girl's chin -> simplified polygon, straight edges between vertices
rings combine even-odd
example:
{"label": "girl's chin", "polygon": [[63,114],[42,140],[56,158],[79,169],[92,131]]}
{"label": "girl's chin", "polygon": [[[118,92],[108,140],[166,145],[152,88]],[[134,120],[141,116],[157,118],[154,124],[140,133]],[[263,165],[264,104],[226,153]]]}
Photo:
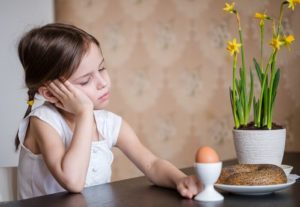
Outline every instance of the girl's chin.
{"label": "girl's chin", "polygon": [[109,102],[109,100],[106,100],[106,101],[96,104],[94,104],[94,109],[96,110],[100,110],[106,107],[107,107],[107,106]]}

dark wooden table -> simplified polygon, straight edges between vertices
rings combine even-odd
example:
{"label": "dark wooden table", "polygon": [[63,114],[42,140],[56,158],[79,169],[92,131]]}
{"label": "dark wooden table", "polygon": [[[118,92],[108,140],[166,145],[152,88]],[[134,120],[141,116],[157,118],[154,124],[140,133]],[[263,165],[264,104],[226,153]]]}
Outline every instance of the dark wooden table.
{"label": "dark wooden table", "polygon": [[[5,203],[0,206],[23,207],[38,207],[42,206],[49,207],[94,207],[98,206],[105,207],[116,207],[120,206],[125,207],[132,206],[143,207],[152,206],[165,207],[169,206],[173,207],[180,206],[185,206],[189,207],[196,206],[217,207],[221,206],[240,207],[262,207],[270,206],[287,207],[300,206],[300,179],[294,185],[289,188],[272,194],[259,196],[250,196],[238,195],[222,192],[224,196],[224,201],[220,202],[201,202],[182,198],[175,190],[156,187],[149,183],[145,177],[139,177],[137,178],[129,179],[96,186],[87,188],[80,194],[60,193],[23,200]],[[294,166],[292,173],[300,175],[300,153],[290,152],[285,154],[283,163]],[[188,174],[194,174],[194,168],[188,168],[182,170]],[[234,164],[237,161],[226,161],[224,165]]]}

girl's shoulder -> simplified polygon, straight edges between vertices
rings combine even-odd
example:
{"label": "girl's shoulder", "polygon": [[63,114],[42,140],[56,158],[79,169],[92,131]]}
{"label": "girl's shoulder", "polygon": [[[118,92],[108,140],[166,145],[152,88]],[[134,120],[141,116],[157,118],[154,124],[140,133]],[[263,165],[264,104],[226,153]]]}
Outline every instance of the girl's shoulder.
{"label": "girl's shoulder", "polygon": [[44,103],[36,107],[30,112],[28,116],[23,119],[23,123],[28,124],[30,117],[35,117],[42,121],[46,123],[53,128],[58,132],[60,136],[62,136],[65,128],[62,116],[60,114],[55,107],[51,104],[47,102],[44,102]]}
{"label": "girl's shoulder", "polygon": [[42,116],[55,117],[60,118],[60,115],[56,108],[50,103],[46,102],[44,102],[44,103],[36,107],[32,110],[28,116]]}

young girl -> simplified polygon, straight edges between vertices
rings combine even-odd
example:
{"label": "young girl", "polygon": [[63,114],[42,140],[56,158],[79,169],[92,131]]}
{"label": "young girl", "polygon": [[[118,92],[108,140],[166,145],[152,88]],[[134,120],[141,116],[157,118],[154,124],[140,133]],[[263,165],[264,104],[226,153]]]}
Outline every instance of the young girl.
{"label": "young girl", "polygon": [[[191,198],[200,191],[200,185],[194,176],[187,176],[170,163],[155,156],[143,145],[127,122],[117,115],[103,109],[109,102],[111,83],[101,50],[98,41],[92,36],[79,28],[69,25],[55,23],[34,29],[25,34],[20,41],[18,48],[19,57],[25,72],[25,81],[28,88],[28,109],[20,125],[16,140],[16,149],[21,145],[18,170],[18,185],[19,195],[22,199],[59,192],[65,190],[72,192],[81,192],[84,187],[110,182],[111,176],[111,166],[113,159],[111,148],[116,146],[147,176],[150,181],[159,186],[174,188],[184,197]],[[36,94],[43,96],[46,101],[40,106],[31,110]]]}

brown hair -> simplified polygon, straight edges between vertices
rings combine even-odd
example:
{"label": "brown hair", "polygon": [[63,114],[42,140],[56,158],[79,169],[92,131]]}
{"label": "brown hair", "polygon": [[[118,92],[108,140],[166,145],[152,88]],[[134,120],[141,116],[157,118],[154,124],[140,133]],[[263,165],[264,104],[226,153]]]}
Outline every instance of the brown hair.
{"label": "brown hair", "polygon": [[[53,23],[41,27],[35,28],[26,33],[21,39],[18,46],[18,54],[25,73],[25,83],[28,89],[28,101],[33,101],[38,88],[47,82],[63,77],[63,78],[68,79],[75,71],[78,67],[83,57],[89,48],[91,43],[95,43],[100,48],[99,43],[96,38],[84,31],[74,26],[58,23]],[[20,143],[19,138],[17,133],[15,140],[15,145],[17,151]],[[29,104],[27,110],[24,116],[24,119],[31,111],[33,105]]]}

